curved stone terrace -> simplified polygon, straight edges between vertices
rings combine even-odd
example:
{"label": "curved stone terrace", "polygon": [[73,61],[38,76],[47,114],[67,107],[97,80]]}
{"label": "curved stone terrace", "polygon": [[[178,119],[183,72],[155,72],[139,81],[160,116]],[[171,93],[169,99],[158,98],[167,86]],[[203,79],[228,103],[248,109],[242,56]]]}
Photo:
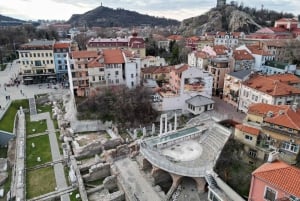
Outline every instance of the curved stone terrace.
{"label": "curved stone terrace", "polygon": [[201,125],[182,129],[174,131],[158,136],[146,139],[140,142],[140,152],[151,164],[168,172],[183,176],[194,177],[204,177],[207,173],[212,171],[215,164],[221,152],[231,133],[231,131],[217,123],[213,123],[210,121],[203,121]]}

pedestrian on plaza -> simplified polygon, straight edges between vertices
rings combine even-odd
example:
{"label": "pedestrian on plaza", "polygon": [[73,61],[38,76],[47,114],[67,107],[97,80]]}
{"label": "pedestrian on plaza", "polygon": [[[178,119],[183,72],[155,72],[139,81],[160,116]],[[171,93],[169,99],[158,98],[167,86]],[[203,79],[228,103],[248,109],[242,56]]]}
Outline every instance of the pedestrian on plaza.
{"label": "pedestrian on plaza", "polygon": [[4,88],[6,92],[6,87],[4,87]]}
{"label": "pedestrian on plaza", "polygon": [[22,93],[22,88],[20,91],[21,95]]}

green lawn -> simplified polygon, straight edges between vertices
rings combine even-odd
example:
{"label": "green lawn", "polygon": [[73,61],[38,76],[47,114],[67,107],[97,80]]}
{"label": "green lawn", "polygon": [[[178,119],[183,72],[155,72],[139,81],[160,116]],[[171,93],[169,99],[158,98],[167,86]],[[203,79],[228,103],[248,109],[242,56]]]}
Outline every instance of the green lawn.
{"label": "green lawn", "polygon": [[24,108],[22,109],[27,109],[29,108],[29,104],[27,99],[22,99],[24,100],[17,100],[12,102],[9,108],[3,117],[0,121],[0,130],[3,130],[9,132],[13,132],[14,121],[16,113],[20,107],[21,106]]}
{"label": "green lawn", "polygon": [[33,198],[50,192],[54,191],[56,186],[55,177],[53,167],[45,167],[47,168],[43,168],[35,170],[27,171],[26,178],[26,189],[27,193],[26,195],[27,199]]}
{"label": "green lawn", "polygon": [[[37,137],[26,139],[26,165],[27,167],[31,167],[48,162],[52,161],[51,150],[50,146],[49,137],[48,135],[43,135]],[[39,162],[37,161],[37,157],[39,157],[41,158],[41,162]],[[36,144],[35,145],[35,148],[32,147],[32,143]]]}
{"label": "green lawn", "polygon": [[48,104],[42,104],[44,105],[39,104],[35,107],[37,107],[37,112],[40,113],[48,112],[52,113],[52,105]]}
{"label": "green lawn", "polygon": [[46,132],[47,128],[46,120],[34,121],[30,121],[30,116],[28,115],[26,115],[26,134],[29,135],[40,133]]}
{"label": "green lawn", "polygon": [[77,199],[76,198],[76,194],[79,194],[79,192],[80,191],[76,190],[75,191],[74,190],[70,196],[70,200],[73,201],[81,201],[81,198]]}

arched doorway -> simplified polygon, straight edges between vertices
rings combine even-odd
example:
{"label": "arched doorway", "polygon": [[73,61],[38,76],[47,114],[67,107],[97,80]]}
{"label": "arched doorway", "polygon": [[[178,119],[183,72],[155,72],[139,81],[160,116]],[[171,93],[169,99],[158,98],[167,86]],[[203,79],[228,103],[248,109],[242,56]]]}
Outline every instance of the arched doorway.
{"label": "arched doorway", "polygon": [[197,187],[197,183],[195,179],[188,177],[182,177],[179,182],[179,184],[177,188],[174,192],[172,196],[173,197],[175,198],[174,195],[176,195],[176,198],[178,200],[183,200],[196,201],[200,200],[201,197],[206,196],[199,193]]}
{"label": "arched doorway", "polygon": [[159,169],[158,169],[153,172],[152,171],[152,175],[154,179],[154,183],[155,185],[159,185],[161,188],[163,192],[164,190],[165,194],[167,194],[172,185],[173,181],[171,175],[167,172],[163,170]]}

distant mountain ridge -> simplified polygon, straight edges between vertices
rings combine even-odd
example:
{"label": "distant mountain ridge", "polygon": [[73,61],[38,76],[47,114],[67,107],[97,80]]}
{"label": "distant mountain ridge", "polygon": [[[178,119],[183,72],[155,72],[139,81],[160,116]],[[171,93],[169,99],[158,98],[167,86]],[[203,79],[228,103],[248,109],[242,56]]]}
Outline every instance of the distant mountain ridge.
{"label": "distant mountain ridge", "polygon": [[2,26],[15,25],[19,25],[24,23],[25,21],[18,19],[17,19],[10,17],[5,16],[0,14],[0,25]]}
{"label": "distant mountain ridge", "polygon": [[179,21],[172,19],[160,18],[138,13],[138,12],[121,9],[114,9],[102,6],[101,6],[94,9],[83,14],[75,14],[66,22],[76,26],[90,26],[113,27],[130,27],[135,26],[146,25],[157,26],[180,25]]}
{"label": "distant mountain ridge", "polygon": [[234,5],[227,5],[219,8],[212,8],[207,12],[201,15],[183,20],[180,27],[180,32],[184,35],[192,35],[197,34],[201,35],[207,32],[227,31],[232,32],[236,31],[241,32],[250,33],[255,31],[264,26],[273,26],[275,20],[285,17],[293,17],[293,15],[288,13],[281,13],[274,11],[265,9],[261,9],[257,10],[253,8],[246,7]]}

